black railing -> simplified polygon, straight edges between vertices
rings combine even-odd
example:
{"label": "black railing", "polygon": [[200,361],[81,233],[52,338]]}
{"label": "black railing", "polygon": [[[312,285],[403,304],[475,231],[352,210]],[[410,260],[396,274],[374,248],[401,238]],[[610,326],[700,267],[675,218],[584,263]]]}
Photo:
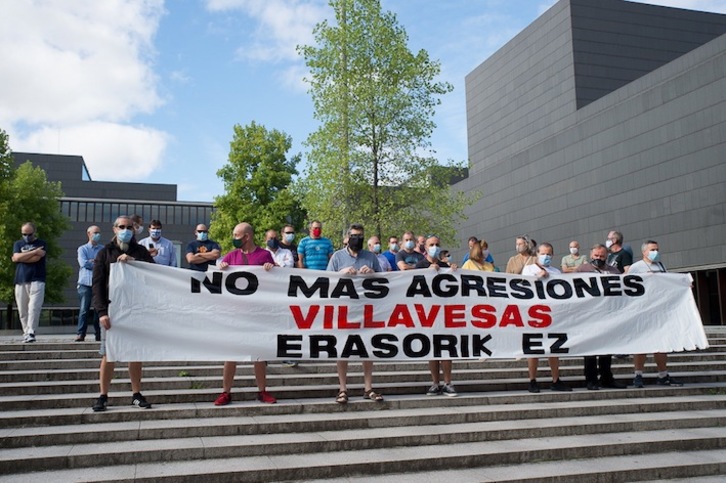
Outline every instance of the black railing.
{"label": "black railing", "polygon": [[[41,327],[77,327],[79,308],[77,307],[47,307],[42,310],[39,325]],[[22,328],[18,312],[16,307],[4,304],[0,309],[0,330],[21,330]]]}

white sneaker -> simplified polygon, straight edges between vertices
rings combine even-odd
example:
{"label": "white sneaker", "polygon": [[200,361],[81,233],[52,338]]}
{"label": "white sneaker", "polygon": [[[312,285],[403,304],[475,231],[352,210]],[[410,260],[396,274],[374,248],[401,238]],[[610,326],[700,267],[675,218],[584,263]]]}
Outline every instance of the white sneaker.
{"label": "white sneaker", "polygon": [[34,334],[32,333],[30,333],[26,335],[24,339],[24,343],[31,343],[36,342],[36,339]]}

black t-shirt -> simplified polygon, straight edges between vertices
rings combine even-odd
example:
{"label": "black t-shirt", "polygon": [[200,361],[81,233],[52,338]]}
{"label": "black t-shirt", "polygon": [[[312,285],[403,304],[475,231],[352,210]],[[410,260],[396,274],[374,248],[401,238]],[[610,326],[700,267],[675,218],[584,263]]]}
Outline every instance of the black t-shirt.
{"label": "black t-shirt", "polygon": [[[216,249],[221,251],[221,247],[217,242],[210,240],[201,241],[197,240],[194,240],[187,245],[186,252],[188,254],[190,253],[194,255],[201,253],[207,253]],[[205,262],[198,264],[190,263],[189,265],[192,270],[201,271],[206,271],[209,265],[215,265],[216,260]]]}
{"label": "black t-shirt", "polygon": [[417,263],[422,260],[425,259],[423,255],[415,251],[407,252],[404,250],[400,250],[396,255],[396,265],[401,261],[403,261],[408,265],[412,267],[416,267]]}
{"label": "black t-shirt", "polygon": [[[425,258],[424,257],[421,261],[417,262],[416,266],[414,266],[418,269],[423,268],[429,268],[432,264]],[[450,268],[450,267],[449,263],[445,262],[439,260],[437,263],[438,266],[442,268]]]}
{"label": "black t-shirt", "polygon": [[615,253],[609,253],[607,260],[607,264],[616,268],[617,268],[620,273],[624,273],[624,267],[632,265],[633,261],[632,255],[624,249],[622,249]]}
{"label": "black t-shirt", "polygon": [[295,266],[297,266],[299,258],[299,256],[297,250],[297,245],[294,243],[287,245],[281,242],[280,243],[280,248],[282,248],[290,250],[293,256]]}
{"label": "black t-shirt", "polygon": [[[35,282],[46,282],[46,255],[35,262],[29,263],[22,262],[16,263],[16,268],[14,280],[14,284],[21,284]],[[19,240],[14,243],[13,249],[13,253],[25,253],[32,250],[39,249],[47,251],[47,247],[46,242],[40,239],[36,239],[31,242],[26,242],[23,240]]]}

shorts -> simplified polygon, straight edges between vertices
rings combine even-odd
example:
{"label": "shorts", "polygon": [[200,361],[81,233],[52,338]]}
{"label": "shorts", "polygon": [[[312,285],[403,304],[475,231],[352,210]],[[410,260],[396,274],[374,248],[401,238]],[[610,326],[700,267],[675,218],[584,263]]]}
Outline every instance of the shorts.
{"label": "shorts", "polygon": [[100,325],[101,332],[100,341],[99,353],[102,357],[106,355],[106,329],[102,326],[104,325]]}

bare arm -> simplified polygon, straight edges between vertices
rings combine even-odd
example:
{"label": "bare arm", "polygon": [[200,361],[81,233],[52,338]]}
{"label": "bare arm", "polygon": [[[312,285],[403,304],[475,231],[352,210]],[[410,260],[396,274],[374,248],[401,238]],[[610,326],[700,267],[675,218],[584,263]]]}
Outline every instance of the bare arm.
{"label": "bare arm", "polygon": [[193,254],[191,253],[187,253],[186,258],[189,263],[197,264],[215,260],[219,258],[221,254],[220,250],[215,249],[209,252]]}
{"label": "bare arm", "polygon": [[46,252],[41,248],[37,248],[30,251],[18,253],[14,253],[12,257],[12,261],[16,263],[32,263],[36,262],[45,256]]}

